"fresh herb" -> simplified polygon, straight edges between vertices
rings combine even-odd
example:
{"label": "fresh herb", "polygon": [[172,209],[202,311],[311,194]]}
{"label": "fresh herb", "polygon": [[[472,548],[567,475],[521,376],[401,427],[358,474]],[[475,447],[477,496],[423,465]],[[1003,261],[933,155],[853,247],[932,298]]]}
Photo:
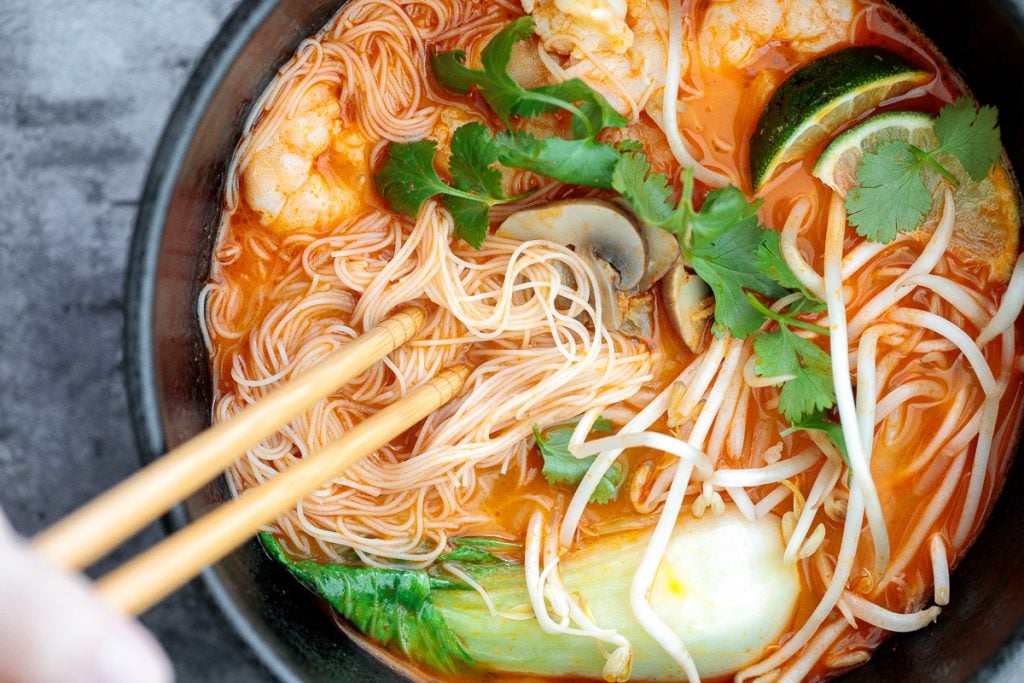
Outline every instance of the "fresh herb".
{"label": "fresh herb", "polygon": [[[612,108],[605,98],[578,79],[536,88],[522,88],[507,71],[514,43],[531,38],[535,27],[531,18],[522,17],[498,33],[481,52],[483,70],[472,69],[465,66],[465,53],[458,50],[435,55],[431,62],[435,74],[443,85],[462,94],[476,88],[509,129],[495,134],[483,124],[469,123],[456,129],[451,139],[450,184],[441,179],[435,168],[436,143],[428,140],[388,145],[388,157],[375,174],[375,187],[392,210],[415,218],[425,201],[438,195],[454,220],[456,236],[479,249],[488,233],[491,206],[520,199],[505,196],[498,162],[507,167],[527,170],[561,182],[610,190],[612,174],[620,156],[615,148],[596,140],[604,128],[625,126],[627,121]],[[511,127],[512,119],[535,117],[561,109],[571,114],[571,140],[558,137],[541,138]]]}
{"label": "fresh herb", "polygon": [[781,314],[770,310],[750,294],[751,305],[766,317],[778,322],[778,330],[763,332],[754,339],[753,347],[757,356],[756,373],[764,377],[791,377],[782,384],[779,400],[779,411],[792,423],[798,422],[813,414],[832,408],[835,402],[830,355],[813,342],[796,334],[791,328],[805,329],[820,335],[828,335],[828,330],[817,325],[796,318],[795,313]]}
{"label": "fresh herb", "polygon": [[693,205],[693,171],[686,170],[680,200],[673,206],[671,185],[663,174],[652,172],[649,160],[642,151],[623,152],[613,175],[613,187],[628,201],[636,215],[644,222],[660,227],[677,236],[682,253],[699,277],[709,285],[715,297],[715,319],[718,326],[729,330],[735,337],[744,338],[758,330],[766,317],[751,305],[748,292],[754,292],[776,300],[787,293],[783,283],[797,280],[781,260],[766,265],[766,259],[756,256],[773,234],[759,225],[757,214],[761,202],[750,202],[738,188],[730,186],[711,191],[698,212]]}
{"label": "fresh herb", "polygon": [[955,157],[971,180],[977,182],[985,178],[1002,153],[996,108],[986,106],[979,109],[972,98],[962,97],[943,108],[935,119],[933,129],[940,145],[929,152],[904,140],[889,140],[882,143],[873,151],[864,154],[856,171],[858,185],[851,189],[844,201],[851,221],[859,234],[872,241],[888,243],[899,233],[915,230],[922,225],[932,206],[932,195],[921,173],[928,168],[954,187],[960,184],[955,173],[939,158],[944,155]]}
{"label": "fresh herb", "polygon": [[411,659],[444,673],[463,674],[474,671],[476,664],[432,600],[432,592],[440,590],[465,589],[464,585],[423,572],[298,561],[287,557],[278,541],[271,534],[261,533],[260,538],[271,557],[284,565],[301,582],[328,601],[335,610],[361,632],[383,646],[396,649]]}
{"label": "fresh herb", "polygon": [[501,184],[501,173],[494,165],[498,159],[498,148],[487,128],[475,122],[458,128],[452,136],[449,169],[453,184],[449,184],[440,178],[434,165],[437,146],[434,141],[428,140],[388,145],[388,156],[375,175],[374,180],[377,190],[393,210],[413,218],[417,216],[424,202],[438,194],[454,219],[456,235],[478,249],[488,233],[490,208],[495,205],[515,200],[505,196]]}
{"label": "fresh herb", "polygon": [[791,421],[791,427],[782,432],[783,437],[799,431],[816,431],[824,433],[838,450],[845,464],[850,467],[849,457],[841,425],[829,417],[823,410],[804,416],[801,420]]}
{"label": "fresh herb", "polygon": [[[543,459],[542,473],[549,484],[556,485],[577,486],[589,469],[596,457],[576,458],[569,452],[568,444],[576,424],[568,424],[551,428],[542,433],[538,426],[534,425],[534,436]],[[616,462],[605,473],[591,497],[589,501],[598,504],[605,504],[615,499],[623,482],[623,470],[620,464]],[[592,427],[591,432],[610,432],[612,427],[610,422],[604,419],[597,419]]]}
{"label": "fresh herb", "polygon": [[543,176],[566,183],[611,190],[613,173],[619,160],[619,155],[614,148],[590,138],[568,140],[557,137],[539,138],[523,131],[499,132],[496,137],[499,161],[507,167],[528,170]]}
{"label": "fresh herb", "polygon": [[[766,230],[762,237],[761,243],[755,253],[755,259],[758,270],[769,277],[785,289],[799,291],[804,295],[805,306],[817,307],[817,310],[825,310],[824,302],[817,301],[812,293],[804,287],[803,283],[796,276],[785,261],[781,253],[780,238],[779,233],[773,230]],[[803,312],[816,312],[806,308]]]}
{"label": "fresh herb", "polygon": [[441,84],[455,92],[467,93],[473,88],[477,89],[491,108],[510,126],[513,117],[531,118],[558,110],[569,112],[572,116],[573,131],[576,138],[595,138],[604,128],[626,126],[626,120],[613,109],[603,97],[579,79],[572,79],[558,84],[527,89],[517,83],[507,71],[513,46],[516,42],[530,39],[534,33],[535,26],[532,17],[521,17],[500,31],[481,52],[482,71],[465,66],[466,54],[461,49],[435,55],[431,60],[432,69]]}

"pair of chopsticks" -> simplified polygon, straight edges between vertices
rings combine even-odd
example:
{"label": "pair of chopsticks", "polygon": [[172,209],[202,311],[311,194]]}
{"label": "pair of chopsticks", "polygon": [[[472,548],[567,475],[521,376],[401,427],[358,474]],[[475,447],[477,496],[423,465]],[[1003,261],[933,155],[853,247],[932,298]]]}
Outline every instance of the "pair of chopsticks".
{"label": "pair of chopsticks", "polygon": [[[226,469],[243,451],[254,446],[316,403],[408,341],[422,326],[426,316],[420,308],[406,307],[239,413],[181,445],[36,536],[31,543],[40,554],[68,568],[83,570]],[[95,587],[106,600],[127,613],[140,614],[196,576],[205,567],[220,560],[302,499],[352,464],[381,447],[457,396],[470,370],[464,365],[451,366],[402,399],[372,415],[317,453],[297,462],[268,482],[248,490],[98,580]]]}

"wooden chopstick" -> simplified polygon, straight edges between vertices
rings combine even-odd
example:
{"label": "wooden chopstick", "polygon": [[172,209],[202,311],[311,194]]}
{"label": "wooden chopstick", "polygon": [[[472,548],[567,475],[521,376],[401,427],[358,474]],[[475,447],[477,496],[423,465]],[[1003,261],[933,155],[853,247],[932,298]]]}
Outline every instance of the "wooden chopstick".
{"label": "wooden chopstick", "polygon": [[252,536],[263,526],[293,507],[298,500],[312,492],[346,468],[376,450],[445,404],[459,393],[470,370],[465,366],[459,365],[447,369],[407,396],[363,421],[319,452],[295,463],[279,475],[258,487],[250,489],[99,580],[96,586],[101,595],[114,606],[128,613],[137,614],[143,612],[195,576],[205,567],[218,561]]}
{"label": "wooden chopstick", "polygon": [[274,433],[283,425],[409,340],[423,325],[426,316],[420,308],[409,306],[401,309],[367,332],[328,356],[321,362],[269,393],[265,397],[234,416],[194,437],[34,537],[32,544],[37,551],[51,560],[68,568],[83,569],[129,538],[227,468],[240,454]]}

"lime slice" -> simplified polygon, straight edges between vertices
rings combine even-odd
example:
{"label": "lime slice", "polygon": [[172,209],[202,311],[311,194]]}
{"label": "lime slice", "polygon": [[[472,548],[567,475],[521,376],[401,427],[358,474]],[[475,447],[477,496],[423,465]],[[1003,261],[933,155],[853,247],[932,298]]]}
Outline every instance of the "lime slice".
{"label": "lime slice", "polygon": [[933,124],[932,117],[924,113],[897,111],[874,116],[836,138],[825,150],[814,167],[813,174],[826,185],[844,196],[856,183],[856,170],[865,150],[873,150],[882,142],[894,139],[903,140],[923,149],[934,149],[938,143],[932,128]]}
{"label": "lime slice", "polygon": [[[941,154],[935,158],[960,182],[953,195],[956,208],[956,227],[949,247],[959,258],[982,268],[992,280],[1005,281],[1011,273],[1018,249],[1020,218],[1017,189],[1012,175],[1005,163],[996,164],[983,181],[973,182],[958,160],[953,155]],[[856,183],[856,170],[864,153],[874,150],[882,141],[897,139],[906,141],[926,151],[934,150],[939,144],[933,130],[933,118],[920,112],[890,112],[871,117],[838,137],[826,148],[814,167],[813,175],[844,197]],[[941,209],[940,202],[934,202],[934,206],[918,236],[923,239],[929,236],[937,223]],[[936,172],[926,166],[923,178],[933,194],[942,180]]]}
{"label": "lime slice", "polygon": [[851,47],[821,57],[800,68],[779,86],[762,112],[751,140],[750,164],[755,190],[759,191],[784,164],[802,158],[847,122],[854,120],[886,100],[905,93],[931,79],[933,75],[893,53],[873,47]]}

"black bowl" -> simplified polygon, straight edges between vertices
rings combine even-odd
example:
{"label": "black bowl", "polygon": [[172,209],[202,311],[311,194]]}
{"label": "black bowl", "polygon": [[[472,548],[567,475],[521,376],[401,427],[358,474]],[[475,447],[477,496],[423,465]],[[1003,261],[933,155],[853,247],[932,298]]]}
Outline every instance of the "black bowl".
{"label": "black bowl", "polygon": [[[318,29],[341,5],[337,0],[248,0],[232,14],[200,60],[174,110],[155,155],[141,203],[131,253],[127,285],[126,372],[134,425],[143,460],[149,461],[210,425],[210,384],[207,359],[196,322],[196,297],[206,278],[219,217],[226,163],[231,157],[250,106],[304,37]],[[1024,542],[1016,526],[1024,516],[1024,458],[1017,457],[1004,491],[981,535],[955,574],[952,603],[936,624],[921,632],[889,640],[868,664],[847,676],[846,681],[960,681],[1000,674],[1014,680],[1013,668],[1023,667],[1024,579]],[[252,541],[202,575],[211,593],[231,622],[276,676],[285,681],[398,681],[403,679],[340,635],[330,616]],[[1017,169],[1024,169],[1024,15],[1019,6],[994,0],[911,0],[896,3],[932,38],[983,101],[1000,106],[1005,146]],[[177,528],[209,511],[228,496],[223,480],[206,487],[170,513],[170,524]]]}

